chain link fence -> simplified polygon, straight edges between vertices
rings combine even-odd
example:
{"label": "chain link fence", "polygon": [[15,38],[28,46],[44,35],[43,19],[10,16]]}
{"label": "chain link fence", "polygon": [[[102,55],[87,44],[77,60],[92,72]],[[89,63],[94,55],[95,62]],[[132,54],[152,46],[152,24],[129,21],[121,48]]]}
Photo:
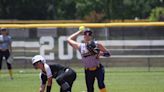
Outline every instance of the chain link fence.
{"label": "chain link fence", "polygon": [[[94,39],[103,43],[104,45],[111,53],[112,54],[110,58],[105,58],[101,57],[101,62],[107,67],[144,67],[147,69],[146,70],[150,71],[151,67],[163,67],[164,65],[164,26],[155,26],[151,25],[153,26],[130,26],[108,27],[103,27],[99,28],[95,27],[90,28],[93,30],[94,34]],[[9,33],[12,37],[12,43],[14,59],[13,64],[15,68],[30,68],[32,67],[31,63],[31,59],[34,55],[39,54],[44,55],[46,58],[48,63],[61,63],[67,66],[76,67],[82,67],[82,64],[79,62],[81,58],[80,54],[67,44],[66,40],[68,36],[77,31],[79,27],[62,27],[64,28],[56,27],[51,27],[39,28],[35,27],[37,28],[10,28],[8,29]],[[83,36],[82,35],[77,38],[77,41],[81,42],[83,40]]]}

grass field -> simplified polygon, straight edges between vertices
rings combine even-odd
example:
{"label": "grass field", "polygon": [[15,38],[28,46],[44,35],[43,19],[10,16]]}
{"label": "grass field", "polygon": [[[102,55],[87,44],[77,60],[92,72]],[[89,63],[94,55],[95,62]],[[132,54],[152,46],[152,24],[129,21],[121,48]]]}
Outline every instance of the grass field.
{"label": "grass field", "polygon": [[[116,67],[114,70],[113,68],[114,72],[111,67],[110,72],[108,68],[106,68],[105,81],[108,92],[164,92],[164,71],[150,71],[152,72],[144,71],[126,71],[128,72],[122,71],[115,71]],[[38,92],[39,87],[40,83],[39,78],[39,71],[37,70],[29,69],[21,70],[16,69],[15,71],[14,69],[14,80],[10,80],[8,75],[7,70],[3,70],[1,75],[0,76],[0,92]],[[86,92],[85,82],[84,78],[84,74],[82,69],[77,69],[78,75],[73,87],[73,92]],[[59,92],[59,86],[57,85],[55,81],[53,81],[53,87],[51,92]],[[95,82],[95,92],[98,92],[97,82]],[[121,70],[123,69],[121,69],[119,68]]]}

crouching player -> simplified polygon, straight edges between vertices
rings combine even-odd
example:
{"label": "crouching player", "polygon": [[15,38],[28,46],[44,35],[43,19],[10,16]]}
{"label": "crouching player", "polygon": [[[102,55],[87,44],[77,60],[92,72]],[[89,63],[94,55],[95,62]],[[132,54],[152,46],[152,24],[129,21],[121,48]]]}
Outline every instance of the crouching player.
{"label": "crouching player", "polygon": [[68,67],[63,66],[59,64],[55,64],[49,65],[47,64],[45,59],[44,57],[40,55],[37,55],[32,58],[32,63],[35,68],[35,69],[39,69],[41,70],[40,74],[41,84],[40,88],[40,92],[44,92],[44,91],[46,87],[46,92],[50,92],[51,90],[52,82],[52,78],[55,78],[56,80],[56,81],[60,87],[60,92],[71,92],[71,90],[74,80],[75,82],[76,76],[76,72],[70,68]]}

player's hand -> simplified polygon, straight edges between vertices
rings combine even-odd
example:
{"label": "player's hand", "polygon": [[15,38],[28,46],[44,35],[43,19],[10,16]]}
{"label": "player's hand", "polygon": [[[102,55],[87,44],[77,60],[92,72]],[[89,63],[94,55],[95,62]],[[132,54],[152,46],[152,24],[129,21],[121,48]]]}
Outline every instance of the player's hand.
{"label": "player's hand", "polygon": [[83,32],[85,28],[85,26],[80,26],[79,29],[79,31]]}

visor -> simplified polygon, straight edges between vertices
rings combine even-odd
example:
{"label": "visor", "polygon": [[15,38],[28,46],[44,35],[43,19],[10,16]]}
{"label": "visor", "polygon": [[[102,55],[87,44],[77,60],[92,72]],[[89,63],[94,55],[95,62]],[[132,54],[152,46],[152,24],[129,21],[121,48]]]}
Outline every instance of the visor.
{"label": "visor", "polygon": [[92,31],[90,29],[86,29],[85,31],[84,29],[84,35],[91,36],[92,36]]}
{"label": "visor", "polygon": [[44,57],[40,55],[37,55],[33,57],[32,60],[32,64],[33,64],[40,61],[43,63],[47,62],[46,61]]}

